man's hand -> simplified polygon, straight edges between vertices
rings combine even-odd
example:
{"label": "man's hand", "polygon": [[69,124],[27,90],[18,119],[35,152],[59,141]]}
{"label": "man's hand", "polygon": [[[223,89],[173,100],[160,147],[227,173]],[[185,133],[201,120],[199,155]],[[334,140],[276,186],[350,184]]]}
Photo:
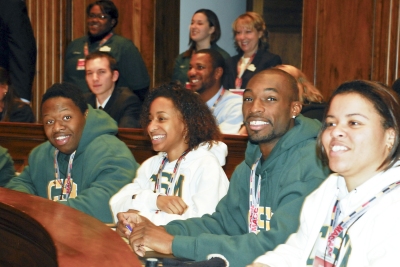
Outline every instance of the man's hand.
{"label": "man's hand", "polygon": [[142,221],[134,227],[132,232],[129,238],[129,242],[132,248],[135,253],[142,257],[145,255],[145,251],[144,246],[148,247],[158,252],[165,254],[172,254],[172,242],[174,237],[166,232],[164,227],[155,225],[145,217],[141,217]]}
{"label": "man's hand", "polygon": [[131,232],[128,228],[127,226],[131,227],[132,230],[139,222],[141,222],[143,217],[139,215],[139,211],[135,210],[129,210],[126,212],[121,212],[117,214],[117,218],[118,220],[117,224],[116,231],[120,236],[124,237],[129,238]]}
{"label": "man's hand", "polygon": [[180,197],[176,196],[167,196],[159,195],[157,199],[157,203],[156,204],[159,209],[169,214],[175,214],[182,215],[187,208],[187,206],[185,202]]}

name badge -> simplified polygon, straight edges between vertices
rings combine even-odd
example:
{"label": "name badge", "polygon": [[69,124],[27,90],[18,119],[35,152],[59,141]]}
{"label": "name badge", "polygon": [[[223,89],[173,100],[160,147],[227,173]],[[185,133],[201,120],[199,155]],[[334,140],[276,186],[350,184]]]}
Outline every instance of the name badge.
{"label": "name badge", "polygon": [[85,70],[85,59],[78,59],[77,64],[77,65],[76,69],[79,70]]}
{"label": "name badge", "polygon": [[252,64],[250,65],[246,68],[250,71],[254,72],[256,69],[256,67]]}
{"label": "name badge", "polygon": [[104,46],[100,47],[99,51],[106,52],[110,52],[111,51],[111,47],[107,46]]}

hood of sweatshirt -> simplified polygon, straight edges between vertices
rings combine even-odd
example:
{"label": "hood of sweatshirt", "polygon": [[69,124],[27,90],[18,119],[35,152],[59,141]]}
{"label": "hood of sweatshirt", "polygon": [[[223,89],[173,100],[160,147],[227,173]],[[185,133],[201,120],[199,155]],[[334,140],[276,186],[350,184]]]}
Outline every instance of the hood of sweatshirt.
{"label": "hood of sweatshirt", "polygon": [[[307,118],[300,114],[295,120],[295,125],[283,136],[281,138],[275,146],[267,159],[263,164],[263,169],[268,166],[268,162],[270,162],[281,154],[295,146],[297,146],[304,141],[313,140],[317,138],[319,131],[321,127],[321,123],[317,120]],[[247,147],[245,155],[245,161],[247,165],[251,168],[251,167],[259,156],[260,156],[261,152],[258,144],[254,144],[249,141]]]}
{"label": "hood of sweatshirt", "polygon": [[[199,145],[196,149],[190,150],[192,151],[186,155],[188,156],[185,156],[185,161],[189,162],[194,160],[198,160],[199,156],[204,155],[209,155],[210,152],[216,157],[218,161],[221,166],[224,166],[226,162],[226,156],[228,155],[228,151],[227,146],[226,144],[220,141],[215,141],[217,142],[214,142],[211,148],[209,146],[207,142],[204,142]],[[166,152],[161,152],[160,151],[159,156],[164,157],[168,156]]]}
{"label": "hood of sweatshirt", "polygon": [[88,104],[88,114],[86,120],[85,126],[76,152],[76,156],[84,152],[87,145],[91,143],[96,137],[106,134],[112,135],[116,135],[118,131],[118,127],[116,121],[110,117],[107,113],[101,110],[94,109]]}
{"label": "hood of sweatshirt", "polygon": [[214,154],[221,166],[224,166],[226,162],[226,157],[228,154],[228,149],[226,144],[220,141],[219,141],[215,143],[214,142],[211,148],[209,147],[208,143],[201,143],[197,149],[195,150],[201,152],[202,150],[212,152],[210,153]]}

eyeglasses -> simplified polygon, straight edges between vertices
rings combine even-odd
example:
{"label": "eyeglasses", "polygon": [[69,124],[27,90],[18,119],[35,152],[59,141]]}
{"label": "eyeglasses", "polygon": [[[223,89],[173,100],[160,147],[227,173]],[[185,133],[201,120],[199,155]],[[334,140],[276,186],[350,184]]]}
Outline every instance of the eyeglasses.
{"label": "eyeglasses", "polygon": [[102,14],[98,14],[90,13],[88,16],[88,18],[93,19],[97,18],[98,19],[103,20],[109,18],[109,16],[107,15]]}

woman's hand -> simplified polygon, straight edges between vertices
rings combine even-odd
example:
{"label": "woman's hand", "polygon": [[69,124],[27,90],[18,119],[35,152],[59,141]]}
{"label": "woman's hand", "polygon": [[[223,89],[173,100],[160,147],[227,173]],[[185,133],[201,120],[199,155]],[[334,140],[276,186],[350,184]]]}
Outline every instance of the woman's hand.
{"label": "woman's hand", "polygon": [[159,209],[169,214],[176,214],[181,215],[186,211],[187,207],[186,203],[182,200],[182,198],[175,196],[167,196],[159,195],[157,199],[157,203],[156,204]]}

